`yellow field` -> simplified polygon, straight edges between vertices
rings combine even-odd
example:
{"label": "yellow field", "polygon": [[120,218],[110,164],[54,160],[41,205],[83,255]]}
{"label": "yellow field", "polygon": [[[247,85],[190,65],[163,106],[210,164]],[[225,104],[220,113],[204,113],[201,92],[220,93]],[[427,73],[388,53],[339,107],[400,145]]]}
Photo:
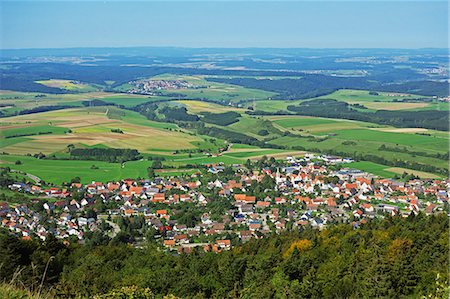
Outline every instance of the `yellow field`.
{"label": "yellow field", "polygon": [[401,102],[366,102],[362,101],[360,102],[356,101],[353,103],[357,103],[363,105],[368,108],[370,109],[377,110],[400,110],[413,109],[422,108],[426,107],[430,105],[429,103]]}
{"label": "yellow field", "polygon": [[244,112],[244,109],[242,109],[231,107],[223,106],[221,105],[208,102],[196,101],[182,100],[180,100],[175,102],[185,105],[189,112],[194,113],[209,112],[216,113],[220,113],[230,111]]}
{"label": "yellow field", "polygon": [[[2,119],[2,129],[15,127],[19,127],[49,124],[55,126],[71,129],[72,133],[60,134],[26,136],[29,140],[3,147],[2,151],[14,154],[21,154],[42,152],[48,154],[65,149],[68,144],[82,144],[91,146],[101,144],[109,147],[120,148],[131,148],[136,149],[142,152],[158,149],[174,150],[179,149],[190,149],[195,147],[191,142],[202,141],[199,137],[193,136],[180,132],[170,131],[165,129],[148,126],[131,124],[118,119],[109,119],[105,113],[105,108],[81,109],[71,109],[11,117]],[[114,133],[110,131],[117,128],[122,130],[125,134]]]}
{"label": "yellow field", "polygon": [[49,79],[51,80],[47,80],[35,81],[35,82],[46,86],[51,87],[69,90],[72,91],[92,91],[96,90],[96,88],[90,85],[81,83],[80,82],[76,82],[72,80],[54,79]]}
{"label": "yellow field", "polygon": [[429,132],[429,130],[422,128],[371,128],[374,130],[386,132],[403,133],[414,133],[425,132]]}

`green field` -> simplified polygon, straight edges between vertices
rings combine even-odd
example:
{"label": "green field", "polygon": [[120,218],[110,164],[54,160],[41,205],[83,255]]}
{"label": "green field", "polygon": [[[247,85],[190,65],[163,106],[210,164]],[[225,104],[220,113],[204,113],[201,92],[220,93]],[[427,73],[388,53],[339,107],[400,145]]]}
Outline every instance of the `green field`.
{"label": "green field", "polygon": [[448,138],[443,138],[430,136],[426,136],[414,134],[400,133],[386,132],[368,129],[357,129],[353,130],[341,130],[335,131],[337,138],[348,140],[366,141],[370,141],[382,143],[387,143],[421,149],[428,152],[444,152],[448,146],[449,140]]}
{"label": "green field", "polygon": [[[147,167],[151,166],[151,162],[147,161],[145,163],[138,161],[127,162],[123,168],[120,163],[110,163],[98,161],[53,160],[44,160],[26,156],[0,155],[1,166],[8,166],[15,170],[19,170],[36,175],[43,180],[47,182],[59,184],[63,182],[68,182],[76,176],[80,177],[83,183],[88,183],[94,181],[104,181],[117,180],[130,177],[130,178],[143,177],[147,177]],[[22,165],[15,165],[14,162],[18,160],[22,161]],[[93,164],[99,169],[91,169]]]}
{"label": "green field", "polygon": [[324,118],[304,117],[273,117],[273,122],[283,127],[284,128],[298,128],[307,127],[325,124],[335,124],[339,122],[333,120]]}
{"label": "green field", "polygon": [[[230,125],[226,126],[228,129],[254,137],[258,139],[262,139],[263,138],[276,136],[279,132],[272,124],[271,122],[261,117],[253,117],[243,114],[239,121]],[[269,135],[263,136],[257,134],[262,130],[267,130],[269,133]]]}
{"label": "green field", "polygon": [[[378,95],[370,95],[368,90],[361,90],[341,89],[325,96],[317,97],[324,99],[333,99],[351,104],[360,104],[372,111],[377,110],[431,110],[435,109],[440,110],[444,110],[449,108],[449,104],[435,101],[431,102],[420,102],[420,99],[426,98],[424,96],[400,93],[388,92],[378,92]],[[401,100],[410,100],[412,99],[419,99],[417,102],[401,102]]]}
{"label": "green field", "polygon": [[[88,183],[92,181],[100,181],[104,182],[128,178],[147,177],[147,168],[152,165],[152,161],[143,160],[126,162],[123,166],[119,163],[111,163],[99,161],[59,160],[49,160],[20,155],[0,155],[0,166],[22,171],[35,175],[47,182],[58,184],[69,181],[76,176],[80,177],[83,183]],[[247,159],[259,159],[264,155],[282,158],[291,155],[298,156],[303,153],[295,151],[268,149],[250,148],[249,151],[239,152],[232,152],[218,156],[211,157],[201,154],[192,154],[190,158],[188,154],[175,154],[165,151],[155,151],[160,154],[148,154],[144,156],[164,157],[163,165],[167,167],[180,167],[181,169],[168,169],[162,172],[157,172],[158,175],[165,176],[184,174],[191,174],[195,171],[190,169],[186,170],[182,167],[189,164],[203,165],[204,164],[241,164],[245,163]],[[17,165],[14,163],[19,160],[23,164]],[[91,169],[93,164],[99,169]]]}
{"label": "green field", "polygon": [[361,161],[363,162],[354,162],[346,165],[346,167],[359,169],[373,174],[385,178],[392,178],[400,175],[404,172],[416,175],[423,179],[434,178],[442,178],[442,177],[429,173],[412,170],[409,169],[399,168],[400,171],[395,171],[396,169],[388,166],[375,163],[371,162]]}
{"label": "green field", "polygon": [[11,137],[19,135],[25,136],[26,135],[36,135],[45,133],[46,134],[50,133],[51,134],[63,134],[69,129],[65,128],[47,125],[29,126],[25,125],[23,126],[12,128],[2,127],[1,126],[2,130],[0,134],[0,138],[10,139]]}
{"label": "green field", "polygon": [[98,85],[92,84],[88,84],[74,81],[70,80],[54,79],[49,79],[51,80],[46,80],[34,81],[37,83],[50,87],[58,88],[69,91],[74,92],[92,92],[100,90],[102,87]]}
{"label": "green field", "polygon": [[168,98],[164,97],[145,96],[143,95],[129,95],[125,94],[123,95],[117,95],[107,96],[103,98],[101,98],[102,101],[115,104],[116,105],[121,105],[125,107],[133,107],[143,103],[160,100],[165,100]]}

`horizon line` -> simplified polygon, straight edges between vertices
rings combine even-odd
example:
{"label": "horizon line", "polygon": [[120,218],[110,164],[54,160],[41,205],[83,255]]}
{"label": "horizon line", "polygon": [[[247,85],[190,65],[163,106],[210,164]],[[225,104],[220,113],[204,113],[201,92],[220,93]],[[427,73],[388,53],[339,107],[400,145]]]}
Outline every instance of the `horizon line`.
{"label": "horizon line", "polygon": [[164,46],[159,46],[84,46],[62,47],[41,47],[19,48],[1,48],[0,46],[0,51],[11,50],[57,50],[80,49],[121,49],[144,48],[155,48],[153,49],[162,48],[185,49],[303,49],[334,50],[347,50],[371,49],[378,50],[383,49],[390,50],[388,49],[415,50],[438,49],[442,49],[450,50],[450,45],[446,47],[284,47],[262,46],[235,46],[225,47],[203,46]]}

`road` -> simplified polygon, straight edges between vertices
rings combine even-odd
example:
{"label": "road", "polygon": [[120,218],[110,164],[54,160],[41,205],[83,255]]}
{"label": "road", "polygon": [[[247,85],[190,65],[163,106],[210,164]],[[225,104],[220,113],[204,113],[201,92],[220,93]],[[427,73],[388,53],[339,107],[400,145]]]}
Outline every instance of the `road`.
{"label": "road", "polygon": [[98,218],[102,219],[113,228],[110,234],[109,233],[109,237],[114,238],[120,231],[120,229],[119,225],[111,221],[107,220],[108,216],[109,215],[98,215]]}
{"label": "road", "polygon": [[42,180],[38,177],[34,175],[20,171],[15,170],[11,170],[11,172],[15,172],[24,174],[31,179],[37,183],[35,184],[40,184],[40,183]]}

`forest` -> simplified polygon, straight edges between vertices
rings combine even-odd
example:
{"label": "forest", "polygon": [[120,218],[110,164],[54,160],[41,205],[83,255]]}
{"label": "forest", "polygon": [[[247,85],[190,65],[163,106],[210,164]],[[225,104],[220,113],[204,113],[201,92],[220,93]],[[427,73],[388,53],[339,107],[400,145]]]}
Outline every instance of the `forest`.
{"label": "forest", "polygon": [[[391,84],[383,83],[393,75],[386,72],[386,74],[379,74],[375,76],[361,77],[338,77],[322,75],[312,75],[302,74],[301,78],[293,79],[289,78],[285,79],[278,79],[274,80],[270,79],[242,78],[206,78],[210,81],[243,86],[249,88],[259,89],[279,93],[274,99],[288,100],[312,98],[329,94],[339,89],[360,89],[378,91],[401,92],[427,96],[447,96],[449,92],[449,87],[448,83],[423,80],[417,81],[402,82]],[[393,78],[399,79],[396,74]]]}
{"label": "forest", "polygon": [[134,248],[117,240],[107,245],[64,243],[52,237],[43,242],[22,240],[3,230],[0,235],[1,280],[22,288],[36,288],[40,283],[47,266],[46,274],[42,281],[45,288],[59,298],[90,297],[123,287],[146,290],[159,297],[169,294],[184,298],[393,298],[449,298],[448,278],[449,257],[448,220],[445,214],[430,216],[412,214],[408,218],[395,217],[373,220],[359,226],[348,224],[337,224],[321,231],[307,227],[298,230],[273,235],[263,239],[255,239],[219,254],[197,250],[190,254],[172,255],[159,250],[151,242],[142,248]]}
{"label": "forest", "polygon": [[127,149],[105,148],[74,148],[70,150],[70,155],[71,159],[86,160],[104,161],[114,163],[121,163],[127,161],[137,160],[141,158],[140,154],[137,150],[133,149]]}
{"label": "forest", "polygon": [[355,120],[375,123],[385,125],[391,125],[397,127],[407,127],[424,128],[445,131],[449,131],[449,118],[448,111],[437,111],[433,110],[415,111],[399,111],[378,110],[372,113],[365,112],[361,112],[353,108],[350,104],[332,99],[318,99],[304,102],[296,106],[292,105],[287,107],[289,111],[302,115]]}
{"label": "forest", "polygon": [[232,111],[228,111],[228,112],[221,113],[217,113],[203,112],[203,116],[202,121],[215,124],[222,126],[226,126],[236,122],[239,121],[240,114],[236,112]]}

